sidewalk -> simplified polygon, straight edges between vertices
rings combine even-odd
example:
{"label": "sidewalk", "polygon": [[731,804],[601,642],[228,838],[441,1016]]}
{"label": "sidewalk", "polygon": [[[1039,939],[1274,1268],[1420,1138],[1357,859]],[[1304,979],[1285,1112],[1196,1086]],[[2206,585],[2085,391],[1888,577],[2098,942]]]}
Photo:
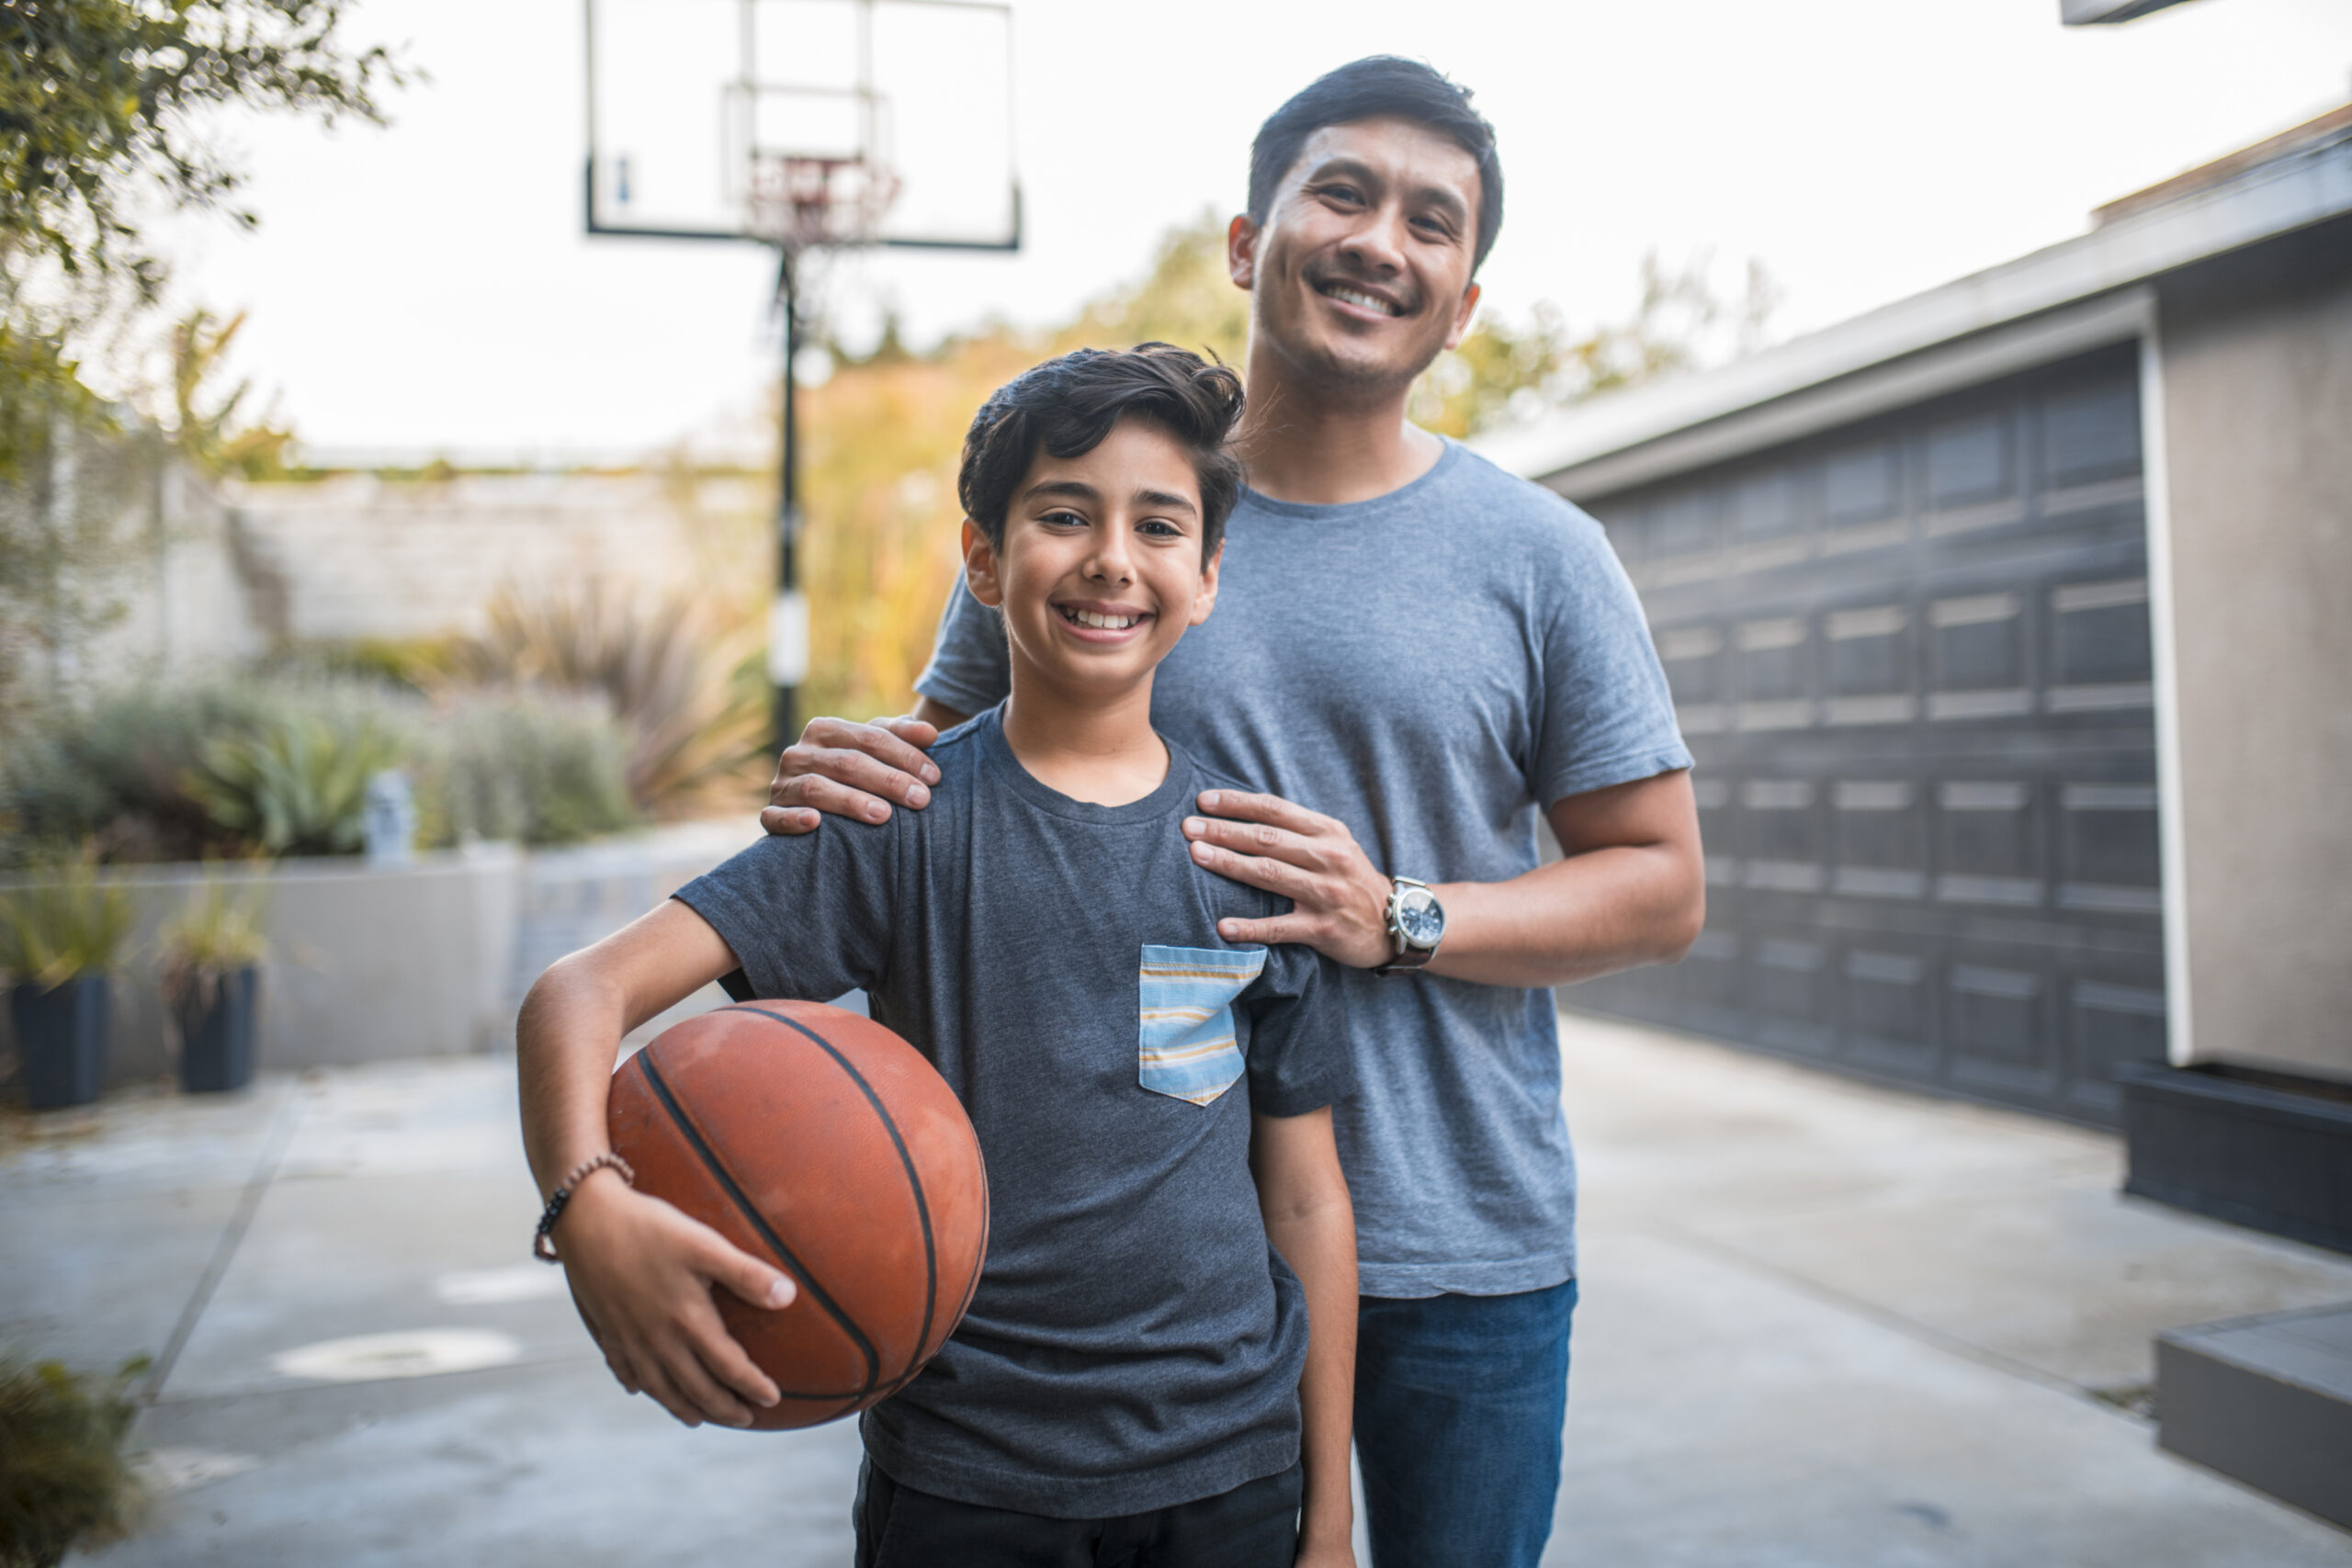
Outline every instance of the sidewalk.
{"label": "sidewalk", "polygon": [[[2225,1315],[2352,1299],[2352,1261],[2116,1197],[2120,1147],[2103,1134],[1857,1087],[1695,1042],[1572,1017],[1566,1021],[1567,1097],[1588,1192],[1566,1473],[1552,1562],[1609,1566],[2352,1564],[2352,1538],[2157,1451],[2142,1405],[2156,1329]],[[686,1430],[615,1389],[549,1270],[523,1256],[536,1206],[516,1144],[511,1060],[477,1058],[323,1071],[216,1102],[139,1093],[0,1131],[0,1341],[98,1368],[141,1351],[160,1358],[158,1398],[138,1426],[161,1494],[144,1535],[75,1561],[116,1567],[630,1563],[845,1564],[857,1440],[850,1425],[785,1436]]]}

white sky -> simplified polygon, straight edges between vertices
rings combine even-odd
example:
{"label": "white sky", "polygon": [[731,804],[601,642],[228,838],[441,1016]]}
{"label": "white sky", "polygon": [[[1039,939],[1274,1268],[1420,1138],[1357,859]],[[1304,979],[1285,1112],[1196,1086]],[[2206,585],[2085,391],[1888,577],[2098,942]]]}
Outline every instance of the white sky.
{"label": "white sky", "polygon": [[[887,254],[859,261],[837,287],[850,330],[893,299],[918,342],[991,316],[1045,322],[1142,267],[1159,233],[1205,207],[1238,209],[1256,124],[1291,91],[1342,60],[1381,51],[1425,58],[1471,87],[1498,130],[1509,185],[1508,222],[1484,276],[1490,305],[1515,314],[1547,298],[1582,322],[1625,310],[1644,250],[1762,258],[1787,291],[1780,332],[1814,328],[2082,231],[2089,208],[2308,118],[2352,96],[2352,6],[2342,0],[2198,0],[2120,27],[2062,28],[2057,0],[1017,0],[1015,115],[1029,245],[1018,257]],[[353,36],[400,43],[435,79],[390,98],[391,129],[241,121],[258,233],[209,220],[175,227],[181,299],[253,313],[235,362],[318,448],[400,453],[622,455],[752,429],[775,372],[770,259],[757,247],[590,239],[582,234],[582,85],[580,0],[360,0]]]}

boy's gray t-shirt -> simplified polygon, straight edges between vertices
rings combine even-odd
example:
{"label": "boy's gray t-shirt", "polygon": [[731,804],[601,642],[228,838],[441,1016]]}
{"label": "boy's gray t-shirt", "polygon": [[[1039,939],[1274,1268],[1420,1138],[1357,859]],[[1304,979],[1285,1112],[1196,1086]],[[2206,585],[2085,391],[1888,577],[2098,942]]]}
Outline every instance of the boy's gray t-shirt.
{"label": "boy's gray t-shirt", "polygon": [[1248,1162],[1252,1112],[1289,1116],[1333,1103],[1354,1084],[1337,967],[1304,946],[1236,947],[1216,936],[1216,920],[1282,913],[1287,903],[1204,872],[1191,862],[1180,825],[1199,789],[1234,786],[1170,744],[1168,777],[1148,797],[1115,808],[1075,801],[1038,782],[1013,758],[993,711],[944,736],[931,753],[943,773],[929,807],[873,825],[835,818],[807,837],[765,839],[676,894],[728,942],[757,997],[829,998],[863,987],[875,1016],[931,1058],[971,1115],[989,1171],[991,1240],[968,1314],[941,1354],[909,1387],[865,1415],[862,1432],[874,1461],[903,1485],[967,1502],[1063,1517],[1100,1517],[1171,1506],[1288,1469],[1299,1453],[1298,1384],[1308,1333],[1302,1287],[1268,1244]]}
{"label": "boy's gray t-shirt", "polygon": [[[1378,868],[1427,881],[1506,881],[1537,865],[1537,811],[1564,797],[1690,766],[1639,604],[1597,523],[1558,497],[1451,443],[1432,470],[1390,494],[1351,505],[1304,506],[1247,492],[1229,522],[1216,612],[1180,642],[1155,676],[1153,724],[1214,767],[1346,823]],[[1369,1295],[1497,1294],[1550,1287],[1574,1273],[1575,1168],[1564,1113],[1552,993],[1341,969],[1361,1089],[1334,1111],[1339,1144],[1356,1208],[1362,1288]],[[963,713],[989,708],[1009,689],[1005,644],[998,616],[960,590],[953,593],[919,692]]]}

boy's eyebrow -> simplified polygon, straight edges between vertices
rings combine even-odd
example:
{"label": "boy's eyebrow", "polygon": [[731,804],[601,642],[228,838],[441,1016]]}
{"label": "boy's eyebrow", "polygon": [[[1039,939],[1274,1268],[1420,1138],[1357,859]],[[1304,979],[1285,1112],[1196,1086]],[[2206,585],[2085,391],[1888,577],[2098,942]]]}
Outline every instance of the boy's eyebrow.
{"label": "boy's eyebrow", "polygon": [[[1102,494],[1095,487],[1076,479],[1043,480],[1023,492],[1023,500],[1049,496],[1062,496],[1099,503]],[[1179,493],[1143,489],[1134,492],[1134,499],[1138,504],[1164,510],[1179,509],[1198,515],[1198,506],[1193,499]]]}
{"label": "boy's eyebrow", "polygon": [[[1334,177],[1345,177],[1375,186],[1386,183],[1380,173],[1361,160],[1347,154],[1336,154],[1312,169],[1306,177],[1306,184]],[[1442,209],[1458,222],[1467,222],[1469,210],[1461,195],[1451,187],[1441,184],[1431,184],[1416,187],[1409,194],[1415,201]]]}

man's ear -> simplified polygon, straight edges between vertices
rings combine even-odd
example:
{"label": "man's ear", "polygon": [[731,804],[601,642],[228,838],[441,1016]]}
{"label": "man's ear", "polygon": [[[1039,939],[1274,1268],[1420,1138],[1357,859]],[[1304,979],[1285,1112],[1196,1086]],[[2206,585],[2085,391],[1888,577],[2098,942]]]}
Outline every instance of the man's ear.
{"label": "man's ear", "polygon": [[1464,290],[1456,310],[1453,325],[1444,344],[1445,349],[1450,351],[1458,347],[1466,335],[1474,318],[1481,295],[1480,286],[1473,281]]}
{"label": "man's ear", "polygon": [[1246,291],[1252,288],[1254,281],[1255,254],[1261,232],[1260,226],[1247,213],[1236,215],[1228,224],[1227,242],[1228,275],[1234,285]]}
{"label": "man's ear", "polygon": [[1220,538],[1216,550],[1206,559],[1187,623],[1188,626],[1197,626],[1208,619],[1213,610],[1217,592],[1224,541]]}
{"label": "man's ear", "polygon": [[998,608],[1002,604],[1003,591],[997,552],[975,523],[967,516],[962,525],[961,539],[965,559],[966,584],[975,599],[988,607]]}

